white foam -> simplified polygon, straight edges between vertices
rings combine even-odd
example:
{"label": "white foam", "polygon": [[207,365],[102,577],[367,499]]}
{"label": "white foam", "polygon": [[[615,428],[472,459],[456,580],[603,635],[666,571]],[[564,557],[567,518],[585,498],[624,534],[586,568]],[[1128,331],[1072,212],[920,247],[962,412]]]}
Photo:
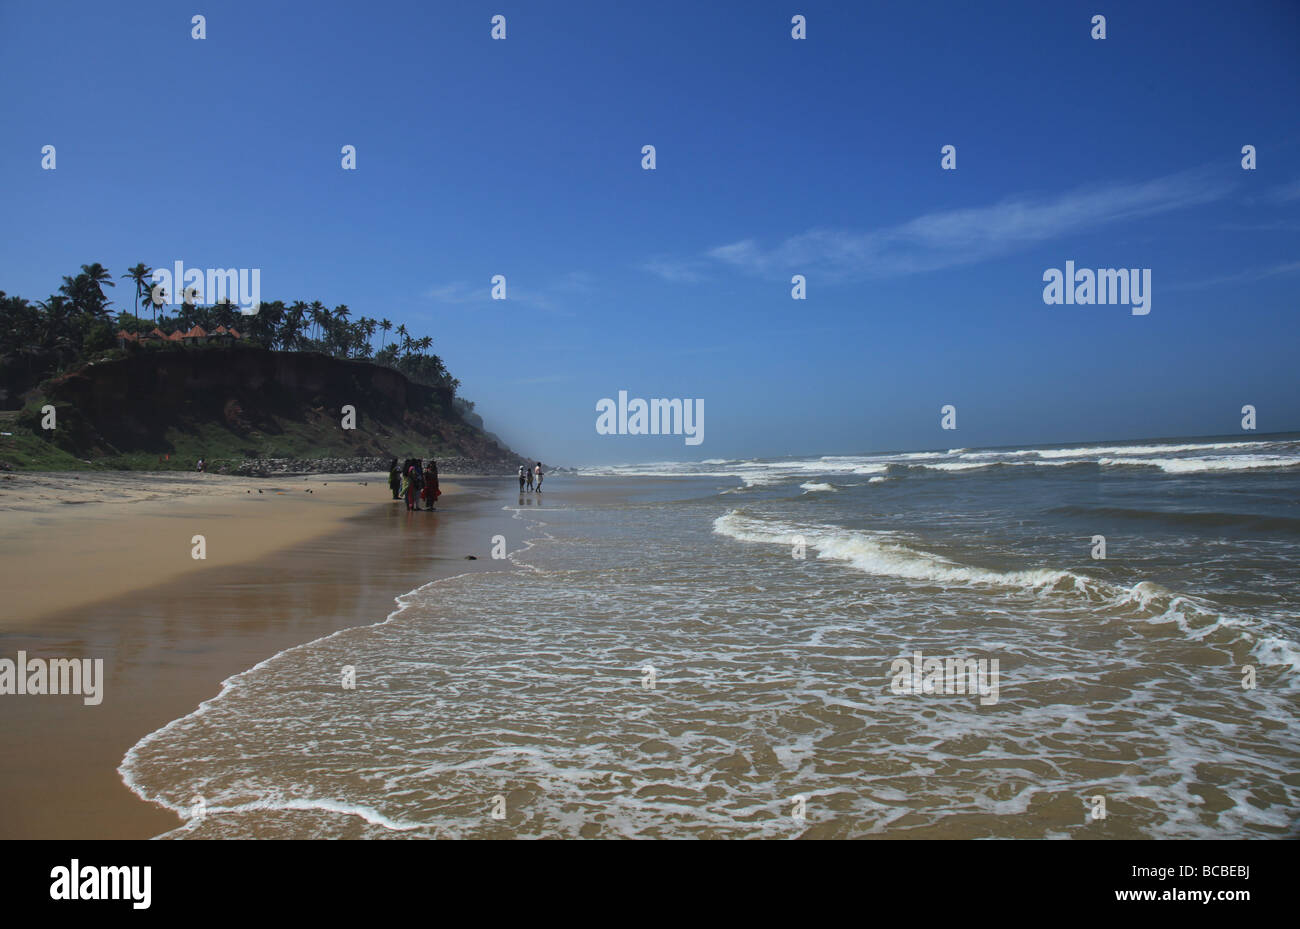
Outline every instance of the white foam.
{"label": "white foam", "polygon": [[1270,446],[1276,443],[1256,441],[1237,442],[1172,444],[1097,446],[1056,449],[1036,449],[1024,450],[1024,454],[1035,453],[1044,458],[1076,458],[1090,456],[1142,455],[1164,455],[1185,452],[1199,452],[1258,446]]}
{"label": "white foam", "polygon": [[732,510],[714,521],[714,531],[739,541],[793,545],[796,536],[803,538],[808,547],[815,549],[820,557],[847,562],[864,573],[955,585],[994,585],[1035,590],[1060,587],[1087,591],[1104,583],[1069,571],[1048,569],[1004,572],[959,564],[939,555],[914,548],[893,539],[892,534],[813,525],[798,527],[745,516],[738,510]]}
{"label": "white foam", "polygon": [[1139,466],[1156,467],[1167,473],[1175,474],[1249,470],[1264,468],[1287,468],[1300,465],[1300,458],[1274,455],[1241,455],[1215,458],[1199,457],[1169,458],[1101,458],[1098,463],[1104,466]]}
{"label": "white foam", "polygon": [[[729,478],[741,481],[746,488],[760,488],[819,476],[884,474],[890,466],[903,466],[943,472],[968,472],[1001,465],[1036,467],[1093,464],[1104,466],[1151,466],[1173,473],[1234,470],[1300,465],[1294,442],[1246,441],[1161,443],[983,450],[965,447],[946,450],[884,454],[823,456],[814,458],[762,459],[710,459],[700,462],[664,462],[583,469],[583,473],[606,476],[641,477],[684,477]],[[1236,449],[1254,449],[1257,453],[1222,456],[1213,453]]]}

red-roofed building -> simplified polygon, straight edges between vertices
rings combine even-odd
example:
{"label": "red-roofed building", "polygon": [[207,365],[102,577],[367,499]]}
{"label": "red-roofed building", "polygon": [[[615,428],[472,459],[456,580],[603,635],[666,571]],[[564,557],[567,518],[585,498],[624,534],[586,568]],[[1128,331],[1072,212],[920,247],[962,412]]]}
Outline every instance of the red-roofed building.
{"label": "red-roofed building", "polygon": [[120,346],[125,348],[127,343],[158,342],[169,342],[196,345],[211,342],[229,343],[243,338],[236,329],[218,326],[210,333],[204,330],[201,326],[195,325],[189,331],[176,330],[169,334],[156,327],[148,333],[131,333],[121,329],[116,336]]}
{"label": "red-roofed building", "polygon": [[209,341],[218,341],[224,343],[232,342],[241,338],[240,333],[232,328],[228,329],[223,325],[217,327],[213,332],[209,334]]}

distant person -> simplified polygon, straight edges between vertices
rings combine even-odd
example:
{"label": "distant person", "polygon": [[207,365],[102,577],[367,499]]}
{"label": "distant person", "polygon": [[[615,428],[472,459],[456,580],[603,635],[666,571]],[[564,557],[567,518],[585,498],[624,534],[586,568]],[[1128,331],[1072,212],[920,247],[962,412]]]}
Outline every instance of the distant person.
{"label": "distant person", "polygon": [[203,458],[199,458],[197,462],[196,469],[197,472],[201,473],[205,471],[205,462]]}
{"label": "distant person", "polygon": [[522,494],[524,491],[526,478],[525,474],[526,468],[521,464],[518,469],[519,492]]}
{"label": "distant person", "polygon": [[541,492],[541,487],[544,475],[544,473],[540,462],[537,462],[535,467],[537,492]]}
{"label": "distant person", "polygon": [[533,491],[534,481],[533,473],[531,468],[525,468],[527,490],[531,492]]}
{"label": "distant person", "polygon": [[439,486],[436,460],[430,459],[429,467],[424,476],[424,496],[427,510],[434,510],[437,499],[441,493]]}
{"label": "distant person", "polygon": [[388,483],[392,493],[392,499],[395,500],[399,499],[401,482],[401,472],[399,468],[397,459],[393,458],[390,463]]}
{"label": "distant person", "polygon": [[408,511],[412,511],[416,508],[415,503],[419,491],[418,482],[419,478],[414,464],[409,464],[403,477],[402,487],[401,485],[402,494],[405,498]]}
{"label": "distant person", "polygon": [[411,465],[415,468],[413,485],[414,495],[414,508],[419,510],[420,506],[419,502],[422,496],[424,484],[423,464],[422,459],[416,458],[411,460]]}

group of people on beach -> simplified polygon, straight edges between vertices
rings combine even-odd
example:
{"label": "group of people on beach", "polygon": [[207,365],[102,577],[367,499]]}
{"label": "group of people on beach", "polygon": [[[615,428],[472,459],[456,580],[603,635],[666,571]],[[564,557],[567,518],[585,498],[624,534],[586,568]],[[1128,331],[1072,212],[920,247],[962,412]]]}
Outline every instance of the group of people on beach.
{"label": "group of people on beach", "polygon": [[518,476],[520,493],[524,492],[526,486],[529,492],[534,491],[534,480],[535,480],[537,492],[540,492],[544,474],[541,464],[539,460],[532,469],[525,465],[520,465]]}
{"label": "group of people on beach", "polygon": [[434,510],[436,501],[440,494],[437,465],[435,460],[429,460],[427,470],[420,458],[407,458],[399,469],[397,458],[391,460],[389,475],[389,484],[394,500],[405,498],[408,512],[422,508],[419,504],[422,499],[425,503],[424,510]]}

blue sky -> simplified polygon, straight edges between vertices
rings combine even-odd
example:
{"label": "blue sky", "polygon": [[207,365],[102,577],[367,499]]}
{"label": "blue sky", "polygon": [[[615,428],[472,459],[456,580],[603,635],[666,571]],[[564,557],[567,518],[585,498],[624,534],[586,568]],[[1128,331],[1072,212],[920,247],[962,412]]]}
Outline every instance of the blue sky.
{"label": "blue sky", "polygon": [[[0,3],[0,216],[0,290],[42,299],[81,264],[98,260],[120,275],[129,265],[262,268],[262,299],[318,299],[427,333],[489,425],[523,453],[559,464],[782,455],[1238,432],[1242,404],[1257,406],[1260,431],[1300,430],[1296,321],[1300,291],[1300,3],[1034,3],[338,3]],[[1126,306],[1045,306],[1042,273],[1070,260],[1080,267],[1152,268],[1151,314],[1134,317]],[[635,397],[703,398],[706,439],[596,435],[596,402],[623,389]],[[492,275],[507,275],[509,300],[489,300]],[[958,431],[940,430],[940,406],[958,407]],[[940,170],[940,146],[957,146],[957,171]],[[807,275],[808,300],[790,299],[793,273]],[[790,39],[792,14],[807,16],[808,40]],[[342,145],[357,146],[358,171],[340,169]],[[1090,39],[1092,15],[1107,14],[1107,39]],[[507,16],[507,40],[489,38],[494,13]],[[207,16],[207,39],[190,39],[192,14]],[[39,168],[44,144],[57,146],[57,170]],[[642,145],[656,145],[657,170],[641,170]],[[1244,144],[1257,146],[1258,169],[1241,170]]]}

